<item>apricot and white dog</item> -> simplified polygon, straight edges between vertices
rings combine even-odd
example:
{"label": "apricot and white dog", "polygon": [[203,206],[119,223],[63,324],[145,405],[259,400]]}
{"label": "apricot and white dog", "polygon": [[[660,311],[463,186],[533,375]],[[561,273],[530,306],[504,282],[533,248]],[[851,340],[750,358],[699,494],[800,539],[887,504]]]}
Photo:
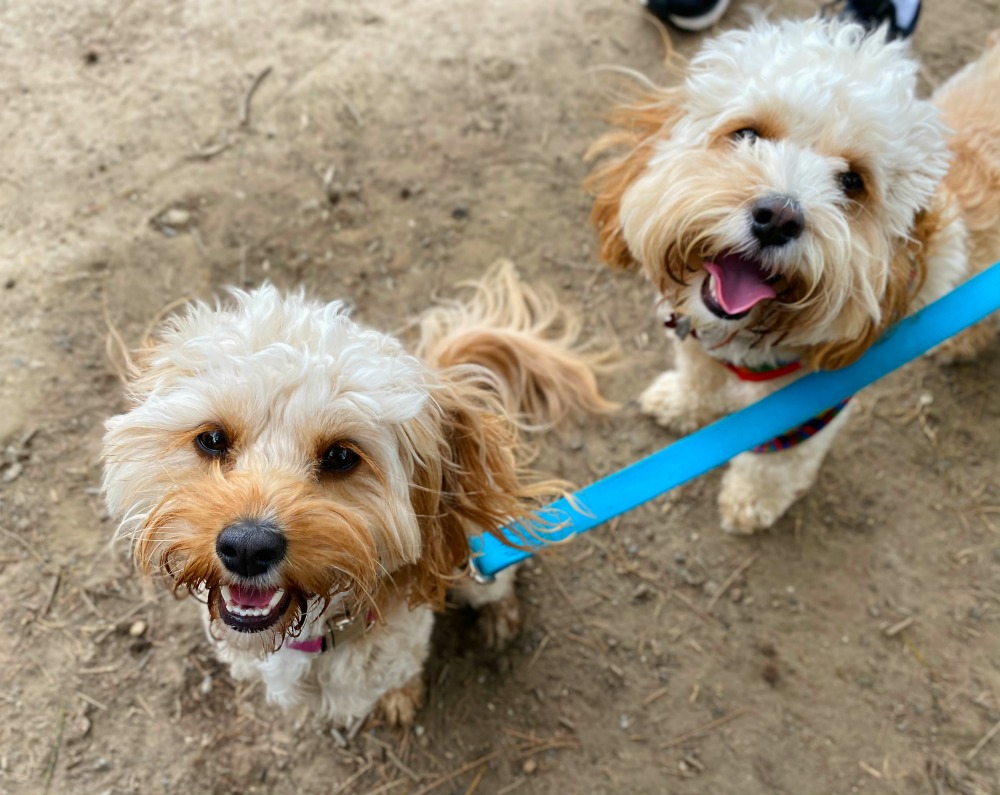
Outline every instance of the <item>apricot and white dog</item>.
{"label": "apricot and white dog", "polygon": [[390,723],[408,724],[422,701],[421,671],[429,648],[434,609],[442,607],[447,589],[481,610],[489,639],[501,644],[520,624],[511,571],[488,586],[468,580],[468,537],[526,517],[539,502],[562,492],[564,483],[535,477],[526,470],[520,430],[555,422],[571,411],[604,412],[613,407],[600,396],[594,375],[609,353],[579,343],[579,324],[551,298],[527,289],[507,262],[488,272],[468,303],[440,306],[422,318],[416,356],[390,335],[358,326],[340,302],[323,304],[267,286],[248,292],[235,290],[228,306],[191,305],[183,316],[171,319],[136,358],[129,387],[131,410],[108,421],[104,447],[106,500],[142,571],[161,573],[175,592],[200,596],[209,637],[236,677],[263,677],[268,699],[285,707],[312,708],[342,724],[364,716],[380,701]]}
{"label": "apricot and white dog", "polygon": [[[941,88],[931,102],[916,97],[917,67],[902,44],[835,19],[773,22],[758,20],[750,29],[726,32],[708,43],[691,62],[681,85],[661,89],[647,83],[639,99],[615,111],[616,130],[595,143],[591,155],[613,154],[594,169],[587,185],[595,197],[592,219],[600,234],[600,257],[613,268],[640,266],[659,294],[657,309],[666,326],[676,331],[675,368],[661,375],[640,395],[641,408],[663,425],[683,434],[751,403],[813,368],[838,368],[854,361],[896,320],[935,299],[1000,256],[1000,90],[1000,50],[995,41],[984,56]],[[720,500],[723,529],[747,533],[770,526],[813,484],[822,460],[848,413],[838,408],[754,451],[735,457],[724,476]],[[996,327],[985,323],[948,343],[941,356],[966,359],[988,342]]]}

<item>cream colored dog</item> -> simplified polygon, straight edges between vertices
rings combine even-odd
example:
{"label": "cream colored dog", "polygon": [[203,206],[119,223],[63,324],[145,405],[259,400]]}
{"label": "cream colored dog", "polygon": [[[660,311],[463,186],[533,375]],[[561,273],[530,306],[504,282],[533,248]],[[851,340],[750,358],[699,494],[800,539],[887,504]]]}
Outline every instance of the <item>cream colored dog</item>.
{"label": "cream colored dog", "polygon": [[[659,294],[658,310],[666,326],[678,332],[674,369],[661,375],[640,397],[642,409],[666,427],[683,434],[757,400],[812,368],[839,368],[855,360],[895,321],[938,297],[1000,256],[1000,50],[997,46],[943,87],[932,102],[916,98],[916,66],[901,43],[892,43],[855,25],[815,19],[806,21],[758,22],[750,30],[730,31],[709,42],[692,61],[682,84],[666,90],[649,86],[640,101],[618,109],[614,118],[621,129],[598,141],[592,153],[618,152],[596,168],[589,180],[602,259],[614,268],[640,266]],[[825,453],[849,413],[838,407],[755,451],[736,456],[725,474],[720,499],[723,529],[746,533],[771,526],[814,481]],[[948,344],[942,356],[971,357],[993,335],[993,325],[981,325]]]}
{"label": "cream colored dog", "polygon": [[436,308],[423,317],[417,355],[409,354],[396,339],[353,322],[340,301],[325,305],[266,286],[251,292],[234,291],[231,305],[214,307],[199,303],[168,323],[137,359],[129,389],[132,409],[109,420],[104,449],[106,501],[142,570],[162,573],[174,591],[199,595],[210,640],[236,677],[262,677],[268,699],[285,707],[312,708],[342,724],[366,715],[379,700],[392,723],[409,724],[422,700],[421,670],[428,652],[434,608],[443,607],[446,589],[483,610],[488,639],[502,644],[520,625],[511,570],[487,587],[465,578],[469,563],[468,537],[526,517],[538,503],[562,492],[562,482],[535,479],[525,470],[520,428],[555,422],[572,410],[602,412],[611,408],[597,390],[593,371],[607,356],[578,346],[578,323],[553,300],[526,289],[508,263],[488,273],[469,303]]}

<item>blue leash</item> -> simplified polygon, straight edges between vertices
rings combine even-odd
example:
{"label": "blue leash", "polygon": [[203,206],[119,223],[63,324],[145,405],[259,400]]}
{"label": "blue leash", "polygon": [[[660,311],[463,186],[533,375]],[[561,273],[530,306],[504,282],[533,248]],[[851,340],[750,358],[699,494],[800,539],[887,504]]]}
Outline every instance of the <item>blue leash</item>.
{"label": "blue leash", "polygon": [[880,339],[855,363],[840,370],[812,373],[756,403],[679,440],[661,450],[578,491],[573,497],[585,513],[575,510],[565,497],[542,509],[538,515],[558,529],[522,532],[520,528],[502,528],[507,540],[526,548],[512,548],[489,534],[470,538],[475,568],[485,579],[533,554],[536,550],[593,528],[723,464],[732,457],[801,424],[934,347],[1000,308],[1000,262],[934,303],[900,322]]}

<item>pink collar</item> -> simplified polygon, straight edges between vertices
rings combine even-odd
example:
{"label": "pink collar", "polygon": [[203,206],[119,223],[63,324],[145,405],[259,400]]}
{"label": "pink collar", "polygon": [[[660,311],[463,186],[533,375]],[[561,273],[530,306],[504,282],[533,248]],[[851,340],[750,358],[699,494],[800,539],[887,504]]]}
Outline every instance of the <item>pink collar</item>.
{"label": "pink collar", "polygon": [[320,635],[304,640],[293,640],[284,644],[285,648],[308,653],[321,653],[341,646],[356,638],[366,634],[377,621],[377,613],[373,610],[369,610],[365,615],[364,623],[357,621],[355,616],[344,614],[334,619],[332,617],[325,622],[325,631]]}
{"label": "pink collar", "polygon": [[327,642],[326,635],[323,634],[307,640],[294,640],[285,644],[286,648],[309,653],[321,653],[327,650]]}

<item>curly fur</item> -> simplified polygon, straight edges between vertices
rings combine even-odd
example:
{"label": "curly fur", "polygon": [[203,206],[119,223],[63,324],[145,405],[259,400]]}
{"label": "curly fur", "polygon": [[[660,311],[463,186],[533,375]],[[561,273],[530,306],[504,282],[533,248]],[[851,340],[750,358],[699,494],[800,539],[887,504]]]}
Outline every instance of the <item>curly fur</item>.
{"label": "curly fur", "polygon": [[[676,369],[660,377],[641,397],[643,408],[663,424],[684,432],[762,397],[788,379],[760,384],[737,382],[716,359],[755,369],[797,359],[813,369],[840,368],[856,360],[891,324],[941,295],[1000,255],[999,111],[984,99],[1000,89],[1000,58],[995,47],[927,101],[916,97],[916,65],[901,42],[888,42],[883,31],[868,35],[860,26],[827,19],[773,22],[760,20],[748,30],[730,31],[707,43],[690,63],[681,85],[660,89],[645,84],[638,98],[613,113],[616,130],[595,143],[589,155],[602,158],[588,179],[602,259],[613,268],[640,267],[659,294],[657,309],[665,320],[681,317],[694,338],[677,347]],[[801,470],[814,473],[830,442],[820,438],[804,443],[802,451],[757,457],[755,467],[740,466],[745,478],[761,480],[723,490],[723,526],[744,532],[772,524],[804,490],[805,486],[764,476],[766,468],[811,452],[818,462]],[[702,291],[717,289],[703,264],[728,253],[753,261],[769,278],[777,295],[754,305],[744,317],[721,316],[706,305]],[[762,246],[752,233],[751,206],[766,195],[784,197],[800,206],[805,222],[800,236],[782,246]],[[992,334],[990,325],[967,334],[957,356],[971,355]],[[862,188],[846,189],[843,178],[849,171],[861,178]]]}
{"label": "curly fur", "polygon": [[[469,533],[494,532],[506,522],[529,519],[539,504],[563,492],[563,482],[539,477],[526,469],[521,423],[548,424],[571,410],[602,412],[612,408],[599,394],[593,372],[608,354],[577,346],[578,327],[566,311],[522,285],[508,262],[487,273],[469,302],[430,311],[421,324],[425,332],[414,357],[394,338],[356,324],[340,302],[322,304],[266,285],[252,292],[234,291],[228,305],[192,304],[183,315],[170,319],[137,356],[128,388],[132,409],[108,421],[104,447],[106,500],[142,571],[161,574],[174,590],[205,593],[208,636],[237,675],[262,675],[270,699],[288,707],[317,702],[322,713],[341,721],[363,715],[387,692],[411,693],[428,648],[432,610],[443,607],[446,590],[459,583],[469,564]],[[246,519],[267,522],[283,535],[288,548],[278,566],[246,583],[225,567],[215,545],[225,527]],[[234,584],[279,590],[287,595],[275,625],[256,632],[238,632],[220,620],[223,591]],[[317,656],[285,647],[287,638],[321,635],[326,615],[346,608],[356,615],[376,615],[377,625],[343,649]],[[350,472],[323,472],[318,462],[333,443],[352,450],[359,460]],[[197,452],[197,436],[214,428],[225,432],[229,448],[213,459]],[[493,595],[499,601],[514,599],[510,574]],[[412,716],[395,698],[392,714]]]}

